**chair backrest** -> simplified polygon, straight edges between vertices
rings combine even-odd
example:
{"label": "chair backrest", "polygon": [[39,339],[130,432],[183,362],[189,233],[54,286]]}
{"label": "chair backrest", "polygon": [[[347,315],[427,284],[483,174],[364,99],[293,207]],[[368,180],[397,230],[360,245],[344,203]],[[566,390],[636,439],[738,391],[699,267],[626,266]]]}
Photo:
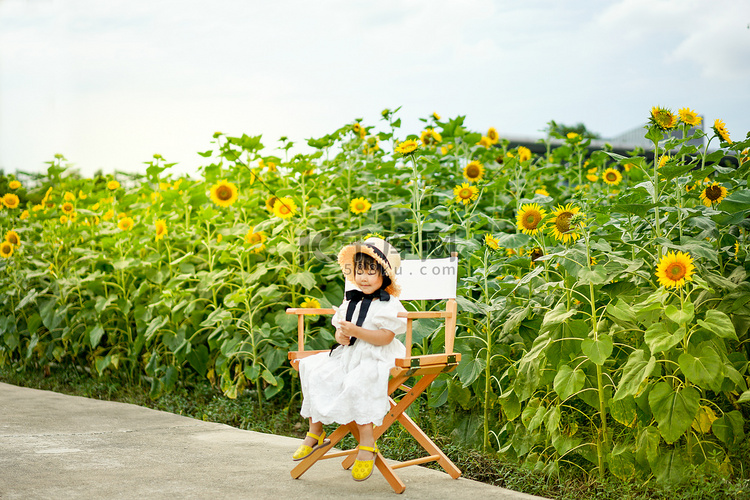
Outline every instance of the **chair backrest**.
{"label": "chair backrest", "polygon": [[398,283],[402,290],[399,299],[404,300],[435,300],[456,298],[458,270],[458,257],[453,257],[438,259],[414,260],[402,260],[397,275]]}

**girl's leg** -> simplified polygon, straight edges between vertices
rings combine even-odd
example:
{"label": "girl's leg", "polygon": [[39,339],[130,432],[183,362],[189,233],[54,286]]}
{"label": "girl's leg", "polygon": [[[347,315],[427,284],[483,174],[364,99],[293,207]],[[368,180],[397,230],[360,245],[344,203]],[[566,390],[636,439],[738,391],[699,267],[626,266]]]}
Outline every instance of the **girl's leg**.
{"label": "girl's leg", "polygon": [[[309,432],[319,436],[323,430],[323,424],[320,422],[313,422],[311,417],[309,419]],[[306,436],[303,444],[310,446],[314,446],[318,444],[317,440],[308,436]]]}
{"label": "girl's leg", "polygon": [[[375,445],[375,441],[373,431],[373,423],[369,423],[363,425],[357,424],[359,435],[359,442],[361,446],[374,447]],[[372,460],[375,455],[374,453],[360,449],[356,458],[359,460]]]}

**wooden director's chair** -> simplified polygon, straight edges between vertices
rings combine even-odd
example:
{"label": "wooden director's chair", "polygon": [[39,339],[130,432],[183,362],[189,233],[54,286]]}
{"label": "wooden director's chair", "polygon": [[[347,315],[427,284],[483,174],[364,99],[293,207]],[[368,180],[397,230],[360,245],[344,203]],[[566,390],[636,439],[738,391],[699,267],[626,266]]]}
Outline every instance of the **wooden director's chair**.
{"label": "wooden director's chair", "polygon": [[[407,327],[405,342],[407,357],[396,359],[396,366],[392,369],[388,389],[390,397],[391,409],[384,419],[382,424],[373,430],[376,441],[397,420],[427,452],[427,456],[393,465],[387,464],[381,453],[376,454],[375,464],[397,494],[405,491],[405,485],[395,473],[394,469],[435,461],[455,480],[462,473],[442,451],[404,411],[423,393],[440,373],[454,371],[462,355],[453,351],[457,314],[456,292],[458,259],[454,253],[451,258],[423,260],[402,260],[398,276],[398,282],[402,290],[400,300],[446,300],[445,311],[420,311],[399,313],[399,317],[407,318]],[[445,333],[445,353],[417,356],[411,356],[412,338],[412,320],[422,318],[443,318]],[[291,476],[296,480],[320,459],[345,457],[341,465],[347,470],[354,464],[357,449],[328,453],[343,438],[350,432],[359,441],[357,426],[353,422],[339,426],[329,437],[331,445],[315,451],[292,469]],[[288,308],[286,313],[298,315],[298,351],[289,352],[287,356],[296,370],[300,359],[323,351],[304,351],[304,315],[334,314],[334,309]],[[393,398],[397,388],[404,392],[398,401]],[[416,380],[412,388],[403,384],[412,377]]]}

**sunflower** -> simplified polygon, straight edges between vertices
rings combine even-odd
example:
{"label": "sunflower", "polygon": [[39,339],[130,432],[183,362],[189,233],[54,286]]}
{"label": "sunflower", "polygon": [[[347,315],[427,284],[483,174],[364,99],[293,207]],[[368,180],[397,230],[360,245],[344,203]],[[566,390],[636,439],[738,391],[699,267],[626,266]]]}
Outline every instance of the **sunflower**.
{"label": "sunflower", "polygon": [[66,202],[61,205],[61,209],[66,215],[70,215],[75,210],[75,206],[70,202]]}
{"label": "sunflower", "polygon": [[67,216],[66,215],[62,215],[59,219],[60,224],[67,224],[67,223],[69,220]]}
{"label": "sunflower", "polygon": [[81,190],[80,189],[78,195],[79,199],[84,200],[87,198],[87,195]]}
{"label": "sunflower", "polygon": [[423,131],[422,131],[420,139],[423,145],[427,146],[432,144],[436,144],[442,141],[442,136],[432,128],[429,128]]}
{"label": "sunflower", "polygon": [[534,193],[537,194],[545,196],[549,196],[549,192],[544,188],[537,188]]}
{"label": "sunflower", "polygon": [[123,217],[118,223],[118,228],[122,231],[127,231],[131,229],[134,225],[134,220],[130,217]]}
{"label": "sunflower", "polygon": [[662,257],[657,266],[656,274],[659,284],[667,288],[680,287],[687,281],[691,281],[694,270],[693,259],[689,254],[679,251],[675,254],[673,251]]}
{"label": "sunflower", "polygon": [[659,162],[658,168],[661,168],[665,166],[671,159],[672,158],[668,155],[664,155],[660,157]]}
{"label": "sunflower", "polygon": [[478,145],[487,148],[489,148],[493,146],[493,142],[490,138],[486,136],[482,136],[480,140],[477,144]]}
{"label": "sunflower", "polygon": [[697,115],[697,113],[689,108],[685,107],[678,110],[679,116],[681,121],[686,124],[692,126],[699,126],[702,120],[702,117]]}
{"label": "sunflower", "polygon": [[352,130],[355,134],[359,135],[362,129],[361,125],[357,122],[352,125]]}
{"label": "sunflower", "polygon": [[704,188],[700,195],[700,198],[703,204],[710,207],[714,203],[718,204],[726,197],[728,193],[727,189],[718,183],[715,182],[710,185]]}
{"label": "sunflower", "polygon": [[490,248],[494,250],[500,249],[499,248],[499,241],[492,235],[488,233],[486,234],[485,235],[485,244]]}
{"label": "sunflower", "polygon": [[168,234],[167,225],[165,220],[160,219],[155,222],[155,231],[156,235],[155,236],[157,241],[161,239]]}
{"label": "sunflower", "polygon": [[580,209],[568,203],[565,207],[559,205],[552,214],[553,218],[551,225],[551,235],[556,239],[565,243],[569,241],[574,241],[582,236],[576,231],[576,228],[571,226],[571,221],[574,216],[580,213]]}
{"label": "sunflower", "polygon": [[472,186],[467,183],[463,183],[454,187],[453,192],[457,202],[460,202],[466,205],[472,201],[477,199],[478,195],[478,189],[474,186]]}
{"label": "sunflower", "polygon": [[543,221],[546,216],[546,211],[537,204],[523,204],[517,214],[517,227],[525,234],[534,235],[543,229],[544,225]]}
{"label": "sunflower", "polygon": [[633,167],[634,169],[634,164],[630,163],[626,163],[622,165],[624,166],[623,167],[625,171],[626,172],[630,172]]}
{"label": "sunflower", "polygon": [[11,230],[6,233],[5,237],[5,241],[9,242],[10,243],[15,247],[20,246],[21,241],[19,235],[13,230]]}
{"label": "sunflower", "polygon": [[69,192],[65,192],[64,197],[64,201],[75,201],[76,199],[76,197],[74,193],[67,191]]}
{"label": "sunflower", "polygon": [[210,190],[210,199],[216,204],[221,207],[230,207],[238,198],[238,191],[236,186],[233,183],[223,180],[212,186]]}
{"label": "sunflower", "polygon": [[499,140],[499,135],[497,131],[494,127],[490,127],[487,132],[486,136],[489,140],[493,142],[493,144],[498,142]]}
{"label": "sunflower", "polygon": [[416,140],[410,139],[397,144],[399,145],[395,149],[399,154],[406,155],[413,154],[418,148],[418,144]]}
{"label": "sunflower", "polygon": [[588,181],[592,182],[592,183],[597,181],[598,180],[598,176],[594,174],[587,174],[586,177]]}
{"label": "sunflower", "polygon": [[471,182],[478,182],[482,180],[485,172],[483,165],[479,161],[475,160],[467,164],[463,171],[464,177]]}
{"label": "sunflower", "polygon": [[30,214],[28,210],[24,210],[21,214],[20,216],[20,220],[24,220],[28,218],[29,218]]}
{"label": "sunflower", "polygon": [[107,188],[112,191],[116,190],[120,188],[120,184],[119,182],[115,180],[112,180],[107,183]]}
{"label": "sunflower", "polygon": [[245,243],[251,246],[254,253],[260,253],[265,247],[264,243],[267,238],[266,234],[263,231],[255,232],[253,227],[251,227],[245,236]]}
{"label": "sunflower", "polygon": [[13,190],[14,190],[18,189],[22,187],[22,184],[17,180],[13,180],[9,182],[9,188]]}
{"label": "sunflower", "polygon": [[273,213],[273,208],[277,198],[276,196],[271,196],[266,200],[265,205],[266,210],[272,213]]}
{"label": "sunflower", "polygon": [[537,247],[533,248],[529,255],[532,262],[534,262],[540,258],[544,255],[544,253],[541,248]]}
{"label": "sunflower", "polygon": [[7,259],[11,257],[13,253],[14,249],[13,245],[7,241],[3,241],[5,242],[0,243],[0,256]]}
{"label": "sunflower", "polygon": [[602,177],[605,183],[609,185],[615,185],[619,184],[622,180],[622,174],[617,169],[611,168],[607,168]]}
{"label": "sunflower", "polygon": [[17,208],[20,202],[19,197],[12,193],[6,193],[3,197],[2,201],[5,206],[10,209]]}
{"label": "sunflower", "polygon": [[275,200],[273,210],[274,215],[280,218],[285,219],[289,219],[295,214],[297,209],[296,205],[292,199],[288,197],[280,197]]}
{"label": "sunflower", "polygon": [[662,130],[668,130],[674,128],[677,123],[677,116],[672,113],[669,109],[656,106],[653,106],[651,112],[650,122]]}
{"label": "sunflower", "polygon": [[436,112],[432,112],[434,113],[432,115],[435,120],[441,120],[441,116]]}
{"label": "sunflower", "polygon": [[301,308],[306,308],[317,309],[321,308],[321,306],[320,302],[316,299],[311,297],[307,297],[300,305]]}
{"label": "sunflower", "polygon": [[361,197],[351,200],[350,205],[350,210],[355,214],[362,214],[367,212],[371,207],[371,203],[364,198]]}
{"label": "sunflower", "polygon": [[729,133],[726,129],[725,122],[719,119],[716,119],[712,128],[713,128],[715,134],[719,136],[722,141],[727,143],[732,144]]}
{"label": "sunflower", "polygon": [[518,151],[519,162],[520,161],[522,162],[530,160],[532,156],[531,152],[529,148],[523,146],[519,146]]}

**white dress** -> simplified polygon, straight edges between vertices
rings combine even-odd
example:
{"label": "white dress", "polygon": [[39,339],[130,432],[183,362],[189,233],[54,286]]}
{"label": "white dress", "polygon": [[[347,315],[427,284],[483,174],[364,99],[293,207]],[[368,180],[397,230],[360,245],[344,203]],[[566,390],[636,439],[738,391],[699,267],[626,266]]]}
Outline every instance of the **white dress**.
{"label": "white dress", "polygon": [[[311,417],[314,422],[346,424],[353,421],[360,425],[370,423],[381,425],[384,417],[390,409],[388,390],[389,371],[395,366],[395,358],[405,357],[405,345],[395,337],[388,345],[376,346],[358,338],[353,346],[339,346],[331,353],[325,352],[302,359],[299,364],[299,370],[303,395],[301,414],[304,418]],[[406,318],[397,318],[397,312],[406,311],[397,298],[391,297],[389,301],[372,300],[362,327],[366,329],[387,329],[398,335],[406,332]],[[348,303],[346,299],[332,318],[332,325],[337,328],[345,319]],[[362,302],[356,305],[352,320],[355,324]]]}

